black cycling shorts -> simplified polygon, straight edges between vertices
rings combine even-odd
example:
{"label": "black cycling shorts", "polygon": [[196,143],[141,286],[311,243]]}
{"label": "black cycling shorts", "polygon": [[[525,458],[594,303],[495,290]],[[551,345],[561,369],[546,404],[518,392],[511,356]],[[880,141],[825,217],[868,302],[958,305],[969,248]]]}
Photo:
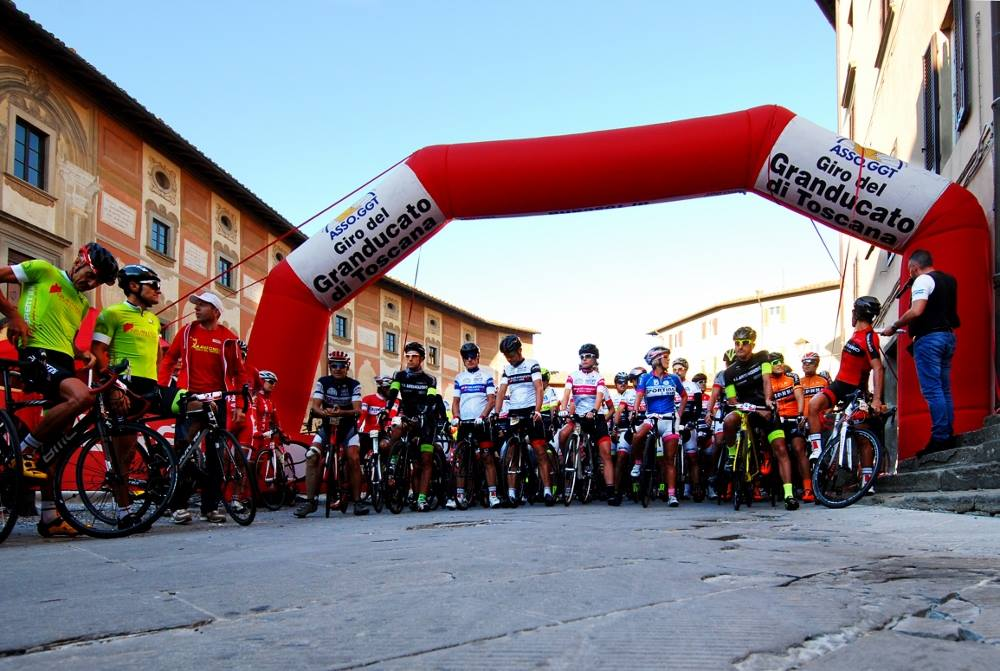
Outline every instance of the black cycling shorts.
{"label": "black cycling shorts", "polygon": [[835,380],[826,388],[822,389],[820,393],[827,397],[832,406],[836,406],[838,402],[858,389],[858,386],[849,384],[839,380]]}
{"label": "black cycling shorts", "polygon": [[167,387],[159,385],[156,380],[138,377],[133,377],[123,383],[133,393],[144,398],[150,403],[145,412],[167,417],[176,417],[179,413],[179,407],[176,411],[174,406],[180,395],[187,391],[176,387]]}
{"label": "black cycling shorts", "polygon": [[[20,369],[21,378],[24,384],[24,391],[41,394],[46,400],[57,402],[63,400],[59,390],[62,381],[71,378],[76,377],[74,359],[65,353],[41,348],[30,347],[19,350],[19,360],[36,361],[36,365],[24,366]],[[40,361],[44,355],[44,364]]]}
{"label": "black cycling shorts", "polygon": [[492,438],[488,423],[485,421],[479,424],[461,422],[458,427],[457,440],[460,441],[470,437],[481,446],[483,442],[492,443]]}
{"label": "black cycling shorts", "polygon": [[[534,413],[534,408],[526,408],[509,411],[508,420],[512,425],[510,429],[524,431],[523,427],[526,422],[528,426],[527,434],[530,441],[546,441],[545,437],[543,425],[542,421],[534,421],[533,417]],[[514,418],[518,420],[517,424],[513,425]]]}

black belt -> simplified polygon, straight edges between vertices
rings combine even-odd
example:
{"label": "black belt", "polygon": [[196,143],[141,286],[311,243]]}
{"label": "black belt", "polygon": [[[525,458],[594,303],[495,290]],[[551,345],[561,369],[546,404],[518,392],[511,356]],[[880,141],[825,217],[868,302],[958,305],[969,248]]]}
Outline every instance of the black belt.
{"label": "black belt", "polygon": [[917,336],[914,336],[913,339],[915,341],[921,337],[928,334],[938,332],[953,332],[953,329],[950,327],[938,327],[932,328]]}

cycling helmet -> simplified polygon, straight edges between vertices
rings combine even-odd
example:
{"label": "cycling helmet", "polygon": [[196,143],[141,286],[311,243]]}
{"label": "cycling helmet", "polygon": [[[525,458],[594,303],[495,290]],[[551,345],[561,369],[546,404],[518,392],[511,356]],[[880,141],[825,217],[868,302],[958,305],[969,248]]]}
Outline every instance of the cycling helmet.
{"label": "cycling helmet", "polygon": [[749,340],[755,342],[757,337],[756,333],[750,326],[741,326],[733,334],[733,340]]}
{"label": "cycling helmet", "polygon": [[404,354],[416,353],[423,359],[426,355],[424,346],[420,343],[416,341],[410,341],[404,348]]}
{"label": "cycling helmet", "polygon": [[160,279],[155,271],[145,265],[137,264],[130,264],[121,268],[117,273],[118,286],[122,289],[126,296],[129,295],[129,286],[130,282],[159,281]]}
{"label": "cycling helmet", "polygon": [[266,382],[277,383],[278,379],[275,373],[268,370],[262,370],[258,372],[258,376],[262,382]]}
{"label": "cycling helmet", "polygon": [[119,265],[113,254],[96,242],[91,242],[84,245],[79,249],[79,254],[85,262],[93,268],[99,281],[104,284],[113,285],[118,274]]}
{"label": "cycling helmet", "polygon": [[730,348],[725,352],[723,356],[723,360],[726,365],[731,365],[735,361],[736,357],[736,353],[735,348]]}
{"label": "cycling helmet", "polygon": [[388,376],[375,376],[374,380],[377,387],[386,387],[390,385],[392,381],[392,378]]}
{"label": "cycling helmet", "polygon": [[547,368],[541,368],[540,371],[541,377],[543,382],[549,382],[550,380],[550,373]]}
{"label": "cycling helmet", "polygon": [[592,355],[595,359],[599,357],[599,351],[596,345],[590,343],[586,343],[580,347],[578,353],[581,357],[586,354]]}
{"label": "cycling helmet", "polygon": [[468,358],[474,358],[479,356],[480,350],[476,343],[468,342],[461,346],[460,351],[461,358],[464,360]]}
{"label": "cycling helmet", "polygon": [[628,374],[623,371],[617,373],[614,377],[614,383],[617,384],[621,383],[622,384],[627,384],[629,380]]}
{"label": "cycling helmet", "polygon": [[647,372],[645,368],[641,367],[635,367],[629,372],[628,376],[630,380],[634,381],[638,380],[641,376]]}
{"label": "cycling helmet", "polygon": [[783,354],[779,352],[773,352],[773,351],[769,353],[769,360],[771,364],[784,364],[784,359]]}
{"label": "cycling helmet", "polygon": [[670,349],[662,346],[654,346],[645,354],[644,359],[648,365],[653,366],[655,361],[665,355],[669,355]]}
{"label": "cycling helmet", "polygon": [[501,340],[499,347],[502,354],[511,354],[521,349],[522,343],[516,335],[508,335]]}
{"label": "cycling helmet", "polygon": [[241,339],[237,339],[237,346],[239,349],[244,360],[248,355],[248,343]]}
{"label": "cycling helmet", "polygon": [[690,368],[688,362],[684,357],[678,357],[671,363],[672,367],[679,365],[686,369]]}
{"label": "cycling helmet", "polygon": [[348,364],[350,364],[350,356],[345,352],[337,350],[331,350],[328,355],[328,363],[341,362]]}
{"label": "cycling helmet", "polygon": [[862,296],[855,300],[853,306],[853,312],[857,319],[861,321],[872,322],[881,312],[882,307],[880,302],[876,297],[870,296]]}
{"label": "cycling helmet", "polygon": [[810,362],[814,363],[818,363],[820,359],[820,355],[816,352],[811,351],[804,354],[801,360],[803,363]]}
{"label": "cycling helmet", "polygon": [[703,373],[698,373],[692,377],[692,382],[696,383],[707,382],[707,376]]}

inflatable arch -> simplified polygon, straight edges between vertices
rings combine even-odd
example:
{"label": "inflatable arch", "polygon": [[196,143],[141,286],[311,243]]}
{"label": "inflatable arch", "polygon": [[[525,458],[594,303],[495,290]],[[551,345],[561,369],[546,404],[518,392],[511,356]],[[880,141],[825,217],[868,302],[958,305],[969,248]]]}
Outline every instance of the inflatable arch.
{"label": "inflatable arch", "polygon": [[[276,267],[267,278],[250,342],[251,365],[280,372],[277,402],[284,417],[303,417],[316,365],[322,355],[330,314],[433,236],[451,219],[515,216],[621,207],[749,190],[848,235],[904,255],[919,247],[932,251],[936,266],[955,274],[960,284],[959,311],[963,321],[954,363],[956,431],[975,429],[993,406],[991,238],[983,210],[971,192],[939,176],[861,146],[821,128],[779,106],[764,106],[734,113],[633,128],[532,139],[433,146],[416,151]],[[901,458],[916,452],[929,435],[929,419],[910,356],[901,346],[898,359]]]}

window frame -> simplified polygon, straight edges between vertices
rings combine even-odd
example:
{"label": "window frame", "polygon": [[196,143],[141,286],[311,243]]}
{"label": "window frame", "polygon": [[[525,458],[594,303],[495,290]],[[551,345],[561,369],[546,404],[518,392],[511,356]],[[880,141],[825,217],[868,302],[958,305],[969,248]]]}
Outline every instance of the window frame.
{"label": "window frame", "polygon": [[[390,354],[398,354],[398,337],[395,331],[386,328],[383,332],[383,351]],[[390,340],[392,346],[390,347]]]}
{"label": "window frame", "polygon": [[[350,320],[346,315],[336,314],[334,317],[334,336],[344,340],[350,340]],[[340,325],[343,324],[343,333],[341,333]]]}
{"label": "window frame", "polygon": [[[151,213],[149,216],[149,227],[147,245],[150,250],[158,254],[168,258],[173,259],[173,237],[172,232],[173,226],[161,217]],[[165,243],[163,249],[159,248],[155,243],[156,239],[155,232],[158,224],[166,229]]]}
{"label": "window frame", "polygon": [[[51,197],[52,193],[51,188],[54,182],[53,175],[53,167],[55,163],[55,151],[58,135],[54,129],[12,103],[9,105],[7,143],[7,159],[5,167],[5,172],[22,183]],[[41,187],[17,175],[15,168],[15,159],[17,151],[17,127],[20,122],[31,127],[45,137],[44,147],[40,155],[42,169],[39,174],[42,182]]]}
{"label": "window frame", "polygon": [[[216,254],[215,283],[224,288],[233,292],[237,291],[237,272],[234,261],[224,254]],[[222,266],[223,261],[229,265],[228,269],[224,272]],[[229,282],[224,281],[228,276]]]}
{"label": "window frame", "polygon": [[428,350],[427,348],[428,355],[427,359],[428,365],[434,367],[438,367],[439,353],[438,347],[433,345],[428,345]]}

